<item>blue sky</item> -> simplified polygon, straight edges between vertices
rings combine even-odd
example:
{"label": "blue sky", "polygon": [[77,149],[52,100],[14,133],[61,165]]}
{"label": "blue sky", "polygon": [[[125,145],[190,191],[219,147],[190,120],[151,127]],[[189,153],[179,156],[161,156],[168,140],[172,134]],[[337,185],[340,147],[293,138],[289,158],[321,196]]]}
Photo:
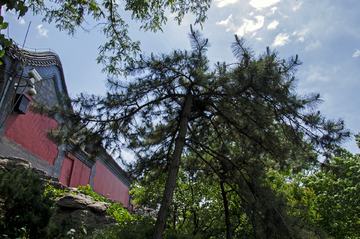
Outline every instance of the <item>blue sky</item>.
{"label": "blue sky", "polygon": [[[336,119],[340,118],[344,119],[347,127],[354,133],[360,132],[360,98],[358,94],[360,87],[360,0],[319,0],[315,1],[297,0],[214,0],[208,13],[208,18],[203,26],[202,34],[209,39],[211,46],[208,52],[208,56],[212,63],[225,61],[229,63],[235,61],[230,46],[234,39],[234,34],[246,37],[256,54],[261,54],[268,47],[279,52],[279,57],[284,58],[297,54],[303,63],[298,69],[297,75],[298,83],[297,93],[306,94],[313,92],[319,93],[324,101],[318,108],[326,118]],[[101,73],[102,66],[96,64],[97,48],[106,41],[97,28],[93,29],[91,25],[86,26],[91,32],[78,31],[75,37],[68,36],[63,32],[59,32],[54,25],[41,21],[42,16],[32,16],[31,11],[23,18],[18,20],[15,14],[7,12],[4,19],[9,22],[9,36],[22,46],[30,20],[31,26],[26,42],[25,47],[40,50],[52,49],[59,55],[62,62],[68,89],[70,96],[74,96],[82,92],[101,94],[105,92],[105,85],[106,75]],[[130,26],[130,34],[133,40],[140,40],[142,49],[146,53],[167,53],[174,49],[189,49],[190,45],[188,39],[189,25],[194,22],[194,17],[190,15],[185,18],[179,27],[170,14],[168,24],[163,27],[163,32],[156,33],[139,31],[140,24],[130,20],[129,12],[123,12],[122,16],[127,20]],[[353,153],[358,153],[358,149],[353,138],[343,146]],[[200,26],[193,27],[200,30]]]}

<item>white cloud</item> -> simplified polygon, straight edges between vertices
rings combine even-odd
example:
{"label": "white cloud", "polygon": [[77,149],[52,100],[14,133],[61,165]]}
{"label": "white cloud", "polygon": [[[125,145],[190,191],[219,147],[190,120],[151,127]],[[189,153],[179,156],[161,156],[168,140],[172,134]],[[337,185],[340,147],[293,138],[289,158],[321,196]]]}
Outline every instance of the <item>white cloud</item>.
{"label": "white cloud", "polygon": [[273,5],[281,1],[282,0],[252,0],[248,3],[252,6],[258,10],[262,10],[260,9],[265,8]]}
{"label": "white cloud", "polygon": [[254,15],[254,12],[252,12],[249,14],[250,16]]}
{"label": "white cloud", "polygon": [[228,6],[226,5],[236,4],[234,3],[238,2],[238,0],[216,0],[214,1],[216,6],[220,8],[223,7]]}
{"label": "white cloud", "polygon": [[312,82],[317,82],[321,81],[322,82],[326,82],[330,81],[332,77],[331,76],[337,73],[340,69],[340,67],[327,65],[326,66],[322,65],[313,66],[311,64],[306,72],[307,76],[308,74],[307,81]]}
{"label": "white cloud", "polygon": [[219,22],[216,22],[216,25],[219,25],[228,26],[230,22],[231,19],[232,21],[232,14],[225,20],[223,20]]}
{"label": "white cloud", "polygon": [[[292,34],[292,36],[301,36],[297,39],[299,40],[297,41],[304,42],[304,35],[306,35],[306,34],[309,30],[310,29],[305,29],[299,32],[297,31],[294,31]],[[309,47],[311,44],[308,46]]]}
{"label": "white cloud", "polygon": [[301,31],[297,34],[300,36],[302,36],[306,35],[309,30],[310,29],[305,29]]}
{"label": "white cloud", "polygon": [[275,47],[278,46],[282,46],[292,41],[289,39],[289,35],[287,34],[280,33],[280,34],[276,36],[274,43],[271,45]]}
{"label": "white cloud", "polygon": [[216,25],[222,25],[227,27],[226,32],[231,31],[229,30],[234,30],[235,28],[235,26],[232,19],[232,14],[225,20],[223,20],[219,22],[216,22]]}
{"label": "white cloud", "polygon": [[256,40],[261,41],[263,39],[260,37],[258,38],[256,38]]}
{"label": "white cloud", "polygon": [[307,51],[315,49],[322,46],[319,40],[316,41],[311,43],[307,46],[306,46],[305,50]]}
{"label": "white cloud", "polygon": [[262,16],[258,15],[260,16],[255,16],[255,17],[257,20],[257,22],[252,21],[254,20],[243,19],[244,22],[242,26],[237,29],[236,33],[239,36],[243,36],[247,33],[255,31],[263,27],[264,23],[264,16]]}
{"label": "white cloud", "polygon": [[303,3],[304,2],[300,2],[298,5],[291,9],[294,11],[297,11],[301,6]]}
{"label": "white cloud", "polygon": [[4,4],[1,8],[1,16],[5,16],[6,10],[5,12],[6,7]]}
{"label": "white cloud", "polygon": [[21,25],[25,24],[25,20],[22,18],[19,19],[19,24]]}
{"label": "white cloud", "polygon": [[272,11],[268,13],[265,15],[269,16],[274,14],[277,9],[277,7],[274,7],[270,9]]}
{"label": "white cloud", "polygon": [[274,20],[274,21],[270,23],[267,27],[267,29],[276,29],[276,28],[279,23],[278,21]]}
{"label": "white cloud", "polygon": [[39,36],[41,37],[45,37],[49,36],[47,34],[48,30],[42,27],[44,26],[41,24],[37,26]]}
{"label": "white cloud", "polygon": [[356,51],[353,55],[352,57],[356,58],[354,57],[359,57],[360,55],[360,50],[358,49],[356,49]]}

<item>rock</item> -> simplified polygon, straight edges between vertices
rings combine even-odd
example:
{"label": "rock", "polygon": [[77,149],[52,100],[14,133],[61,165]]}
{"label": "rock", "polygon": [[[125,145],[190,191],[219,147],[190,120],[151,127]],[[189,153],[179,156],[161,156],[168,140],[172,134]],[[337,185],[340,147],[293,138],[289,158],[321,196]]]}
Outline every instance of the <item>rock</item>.
{"label": "rock", "polygon": [[108,207],[109,209],[110,203],[101,202],[93,201],[92,198],[86,195],[75,195],[70,193],[68,194],[63,194],[63,196],[55,199],[55,202],[58,207],[68,208],[77,209],[83,209],[88,208],[98,213],[105,213]]}
{"label": "rock", "polygon": [[100,202],[94,202],[93,200],[93,203],[88,205],[89,208],[95,212],[101,213],[106,212],[106,211],[110,206],[111,204],[110,203]]}
{"label": "rock", "polygon": [[60,207],[76,209],[82,209],[87,208],[88,203],[86,201],[88,200],[78,195],[70,194],[63,194],[63,196],[55,199],[55,204]]}
{"label": "rock", "polygon": [[[79,233],[85,225],[88,235],[95,229],[117,224],[117,220],[108,216],[106,211],[111,204],[109,203],[93,201],[91,196],[82,194],[75,188],[70,188],[60,183],[58,179],[47,175],[44,171],[34,168],[34,172],[44,181],[45,186],[48,182],[53,187],[57,189],[65,189],[70,191],[70,193],[64,194],[60,197],[54,200],[55,204],[58,208],[56,213],[51,220],[53,225],[57,225],[65,230],[68,230],[62,226],[67,224],[67,227],[75,229]],[[16,167],[19,167],[25,169],[31,167],[31,163],[23,159],[14,157],[6,158],[0,156],[0,170],[9,171]]]}
{"label": "rock", "polygon": [[26,169],[31,167],[31,163],[26,160],[19,158],[15,157],[9,158],[0,157],[0,165],[4,167],[5,169],[9,171],[16,167],[20,167],[21,168]]}
{"label": "rock", "polygon": [[93,201],[94,200],[88,198],[89,196],[81,194],[76,195],[69,193],[70,194],[65,194],[60,198],[55,199],[56,206],[59,208],[56,214],[52,220],[56,225],[61,225],[65,222],[72,221],[70,227],[74,229],[78,232],[85,224],[88,233],[91,233],[94,229],[98,228],[102,228],[105,226],[114,225],[118,224],[116,220],[106,215],[106,211],[111,204],[109,203]]}
{"label": "rock", "polygon": [[114,219],[106,215],[94,213],[91,209],[85,209],[67,210],[59,209],[56,215],[53,217],[52,222],[58,225],[61,225],[65,222],[70,222],[69,229],[74,228],[76,232],[80,232],[82,227],[86,227],[87,234],[91,234],[95,229],[106,227],[104,226],[116,225],[117,223],[116,219]]}

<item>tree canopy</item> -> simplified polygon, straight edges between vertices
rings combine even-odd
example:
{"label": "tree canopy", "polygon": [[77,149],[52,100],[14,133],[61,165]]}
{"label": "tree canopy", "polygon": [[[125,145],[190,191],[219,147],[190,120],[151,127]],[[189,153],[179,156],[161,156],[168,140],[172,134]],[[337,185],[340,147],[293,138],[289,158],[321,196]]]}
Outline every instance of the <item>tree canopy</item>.
{"label": "tree canopy", "polygon": [[[162,31],[162,27],[168,20],[168,13],[174,14],[174,19],[180,24],[186,14],[190,13],[195,15],[195,24],[202,24],[206,19],[206,13],[210,6],[210,0],[191,1],[169,0],[153,0],[149,1],[135,0],[127,0],[123,3],[113,0],[104,0],[100,1],[92,0],[68,0],[54,1],[32,0],[27,1],[19,0],[5,0],[0,3],[1,7],[5,5],[5,11],[15,10],[18,14],[19,18],[25,15],[29,9],[36,15],[43,15],[43,21],[50,23],[55,23],[56,28],[73,36],[79,28],[87,31],[94,27],[98,27],[108,40],[99,47],[99,55],[97,59],[97,63],[103,63],[104,67],[103,71],[112,75],[117,75],[122,74],[123,64],[132,61],[141,52],[139,40],[132,40],[129,35],[129,26],[122,15],[127,11],[131,13],[131,19],[141,23],[140,28],[146,31]],[[0,34],[0,43],[3,50],[13,43],[10,39],[6,39],[4,34]],[[0,17],[0,23],[1,29],[7,28],[7,23],[3,21],[3,17]],[[0,56],[4,54],[4,52],[0,52]]]}
{"label": "tree canopy", "polygon": [[[65,120],[59,124],[67,130],[60,132],[53,132],[53,138],[77,138],[80,145],[92,143],[95,155],[97,146],[103,145],[106,149],[125,146],[135,151],[138,160],[128,166],[130,171],[137,180],[154,180],[165,173],[166,177],[160,209],[158,214],[153,238],[161,238],[166,224],[171,203],[184,153],[196,155],[193,165],[205,165],[216,177],[223,193],[226,188],[235,192],[241,205],[242,213],[250,220],[253,238],[275,237],[296,238],[301,229],[287,213],[283,203],[265,182],[267,170],[271,167],[281,170],[286,170],[296,167],[301,168],[316,161],[318,154],[330,155],[349,134],[342,121],[326,120],[320,113],[313,110],[320,101],[318,93],[300,97],[295,91],[295,70],[300,63],[297,56],[286,59],[279,59],[276,52],[271,52],[268,47],[265,53],[257,57],[243,40],[236,36],[232,48],[237,61],[231,64],[217,63],[214,69],[210,68],[206,53],[209,43],[200,33],[192,29],[189,35],[192,49],[188,51],[175,50],[170,54],[143,56],[127,65],[126,72],[131,77],[128,81],[108,80],[109,91],[106,96],[82,95],[72,101],[76,111],[64,110],[61,106],[46,110],[48,115],[52,117],[60,116]],[[40,113],[45,110],[44,106],[38,106],[32,109]],[[224,205],[229,200],[223,195]]]}

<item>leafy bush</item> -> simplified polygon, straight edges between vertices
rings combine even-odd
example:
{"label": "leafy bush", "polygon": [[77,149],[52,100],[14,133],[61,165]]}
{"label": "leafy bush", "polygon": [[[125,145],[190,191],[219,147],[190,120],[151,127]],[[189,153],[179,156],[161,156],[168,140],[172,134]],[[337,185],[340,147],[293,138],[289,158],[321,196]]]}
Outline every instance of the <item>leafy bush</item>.
{"label": "leafy bush", "polygon": [[51,199],[52,193],[44,194],[45,187],[43,182],[32,169],[27,169],[15,168],[10,172],[4,171],[0,171],[0,198],[1,202],[0,207],[0,230],[2,231],[1,236],[11,238],[25,237],[30,238],[40,238],[46,235],[45,229],[54,211],[52,207],[53,203]]}
{"label": "leafy bush", "polygon": [[93,234],[89,239],[135,239],[139,238],[144,239],[152,238],[152,234],[154,229],[155,224],[153,219],[146,217],[137,217],[136,220],[128,221],[124,222],[123,225],[116,226],[110,227],[103,229],[95,230]]}
{"label": "leafy bush", "polygon": [[90,186],[89,184],[86,186],[79,186],[77,189],[82,193],[86,195],[88,195],[92,197],[94,201],[105,202],[109,203],[110,201],[105,197],[94,192]]}
{"label": "leafy bush", "polygon": [[[119,225],[123,225],[125,222],[134,220],[133,219],[133,217],[121,204],[117,203],[111,203],[111,206],[108,208],[107,213],[118,221]],[[83,194],[91,196],[95,201],[104,202],[110,203],[110,202],[107,198],[100,195],[94,192],[89,185],[85,186],[81,186],[77,188]]]}

